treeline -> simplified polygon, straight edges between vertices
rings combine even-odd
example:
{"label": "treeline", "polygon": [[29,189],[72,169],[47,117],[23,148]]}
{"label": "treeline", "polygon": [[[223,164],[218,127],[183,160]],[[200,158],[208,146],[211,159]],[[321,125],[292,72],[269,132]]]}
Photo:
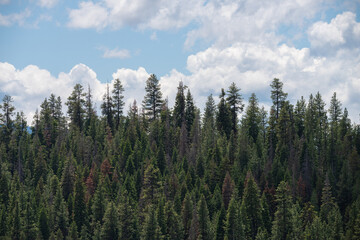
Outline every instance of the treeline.
{"label": "treeline", "polygon": [[352,124],[335,93],[328,108],[320,94],[311,95],[307,101],[301,97],[294,106],[289,102],[280,79],[274,79],[271,84],[271,97],[273,104],[269,113],[260,107],[256,95],[252,94],[246,107],[240,91],[234,82],[227,90],[222,89],[218,105],[209,95],[203,115],[195,105],[191,91],[180,81],[173,109],[169,108],[161,93],[159,82],[155,75],[151,75],[146,82],[146,94],[140,111],[136,102],[124,111],[123,93],[124,89],[120,80],[116,80],[113,87],[105,92],[99,117],[95,111],[90,87],[86,90],[78,83],[65,103],[68,108],[67,119],[62,111],[62,100],[52,94],[41,103],[40,111],[36,111],[30,131],[23,113],[16,113],[11,96],[5,96],[1,105],[0,142],[0,238],[7,239],[229,239],[360,239],[360,125]]}

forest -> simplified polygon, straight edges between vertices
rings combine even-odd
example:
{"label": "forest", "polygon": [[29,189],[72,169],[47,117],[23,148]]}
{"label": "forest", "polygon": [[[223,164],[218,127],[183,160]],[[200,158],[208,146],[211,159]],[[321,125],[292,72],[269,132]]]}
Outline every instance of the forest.
{"label": "forest", "polygon": [[[1,104],[0,123],[0,239],[189,239],[193,240],[202,239],[275,239],[360,239],[360,125],[352,122],[334,92],[328,107],[319,92],[291,103],[283,89],[283,84],[277,77],[271,82],[269,95],[272,101],[271,109],[267,112],[260,104],[255,94],[251,94],[246,107],[239,87],[234,83],[221,90],[220,96],[209,95],[204,110],[198,108],[189,88],[179,81],[174,107],[169,108],[167,100],[163,98],[159,81],[153,73],[146,81],[144,101],[139,105],[136,101],[125,109],[124,88],[120,79],[116,79],[112,86],[108,85],[101,105],[101,114],[96,111],[90,86],[75,85],[70,96],[64,100],[52,94],[41,103],[32,120],[27,121],[24,113],[15,109],[13,97],[5,95]],[[68,109],[66,113],[62,112],[63,100]]]}

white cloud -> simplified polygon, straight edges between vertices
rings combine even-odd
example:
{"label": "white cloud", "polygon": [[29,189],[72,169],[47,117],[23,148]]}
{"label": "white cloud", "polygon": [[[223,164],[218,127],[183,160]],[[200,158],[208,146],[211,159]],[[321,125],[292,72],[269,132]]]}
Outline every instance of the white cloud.
{"label": "white cloud", "polygon": [[123,59],[132,57],[129,51],[130,50],[124,49],[120,49],[116,48],[114,49],[105,49],[103,56],[105,58],[118,58]]}
{"label": "white cloud", "polygon": [[[86,93],[89,85],[93,95],[94,104],[96,104],[98,113],[100,115],[100,108],[103,96],[106,90],[106,84],[99,81],[95,72],[90,68],[83,64],[76,64],[68,73],[62,72],[56,77],[46,70],[34,65],[29,65],[22,69],[16,69],[16,67],[6,62],[0,62],[0,93],[7,94],[13,97],[16,111],[22,111],[26,114],[28,123],[31,124],[36,109],[39,108],[44,99],[50,96],[51,93],[61,97],[63,104],[63,112],[66,113],[66,108],[65,104],[72,91],[75,84],[80,83],[83,87]],[[137,70],[127,69],[119,69],[112,75],[113,79],[119,78],[122,82],[125,89],[124,95],[125,95],[126,106],[125,111],[127,111],[128,105],[136,99],[140,107],[144,94],[145,83],[149,75],[145,69],[141,67]],[[110,90],[112,90],[114,79],[110,84]]]}
{"label": "white cloud", "polygon": [[23,12],[19,13],[15,13],[7,15],[2,15],[0,12],[0,26],[4,26],[8,27],[13,25],[16,24],[20,25],[20,26],[24,25],[25,21],[31,14],[30,10],[26,9]]}
{"label": "white cloud", "polygon": [[262,2],[249,0],[240,1],[196,0],[180,1],[156,0],[152,1],[140,0],[125,0],[121,1],[113,0],[103,0],[95,4],[90,1],[81,2],[78,9],[69,10],[69,26],[79,28],[92,28],[101,29],[107,27],[117,29],[126,26],[130,26],[140,29],[169,30],[183,28],[191,23],[195,23],[196,28],[189,32],[185,43],[186,47],[190,47],[199,39],[214,40],[219,44],[228,44],[237,41],[245,41],[252,42],[255,40],[262,43],[273,42],[277,43],[280,39],[274,33],[280,25],[285,23],[289,25],[303,26],[307,19],[311,19],[322,8],[322,0],[318,1],[296,1],[278,0]]}
{"label": "white cloud", "polygon": [[55,6],[57,4],[59,0],[39,0],[38,3],[39,6],[47,8],[51,8]]}
{"label": "white cloud", "polygon": [[90,1],[91,2],[82,2],[79,4],[80,8],[79,9],[71,10],[69,14],[70,21],[68,24],[69,27],[76,28],[92,28],[101,29],[105,27],[108,23],[108,14],[107,9],[102,6],[99,4],[95,4]]}
{"label": "white cloud", "polygon": [[315,23],[309,28],[308,33],[309,39],[313,48],[322,52],[320,53],[333,53],[341,47],[346,48],[360,47],[360,23],[356,22],[356,15],[351,12],[345,12],[338,15],[328,23],[321,21]]}
{"label": "white cloud", "polygon": [[[142,67],[140,67],[136,70],[129,69],[123,68],[119,69],[114,73],[112,74],[112,78],[115,79],[119,78],[122,83],[125,90],[124,94],[125,102],[125,110],[128,111],[127,107],[131,104],[132,104],[134,100],[136,100],[138,104],[138,106],[140,106],[142,101],[145,94],[145,87],[146,81],[148,78],[150,74]],[[113,83],[113,81],[111,85],[112,87]]]}
{"label": "white cloud", "polygon": [[341,50],[333,57],[319,57],[311,55],[311,50],[307,48],[297,49],[284,44],[274,48],[259,45],[255,43],[236,43],[229,47],[223,48],[213,46],[204,51],[188,56],[187,67],[191,74],[185,75],[174,70],[169,74],[161,78],[164,93],[167,90],[170,101],[175,98],[177,84],[181,79],[190,88],[197,101],[199,107],[203,108],[207,96],[212,92],[216,97],[222,88],[227,89],[231,82],[235,82],[243,95],[248,96],[254,91],[264,105],[270,105],[270,84],[273,78],[277,77],[284,82],[284,91],[289,92],[289,100],[294,104],[303,95],[307,100],[311,93],[315,94],[318,90],[329,104],[332,94],[336,91],[338,97],[349,111],[353,120],[359,122],[360,105],[357,99],[360,94],[360,50]]}

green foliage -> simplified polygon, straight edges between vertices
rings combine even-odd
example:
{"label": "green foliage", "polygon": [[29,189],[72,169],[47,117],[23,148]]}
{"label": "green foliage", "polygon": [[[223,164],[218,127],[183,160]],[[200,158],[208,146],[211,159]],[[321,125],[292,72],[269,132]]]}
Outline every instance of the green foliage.
{"label": "green foliage", "polygon": [[271,97],[273,101],[269,116],[253,93],[239,123],[238,118],[244,107],[239,88],[233,83],[227,92],[222,90],[218,104],[209,95],[203,114],[197,107],[189,88],[185,97],[186,86],[180,81],[174,108],[163,102],[159,82],[155,75],[151,75],[147,82],[143,112],[139,113],[136,101],[131,105],[127,115],[123,115],[123,86],[119,79],[115,80],[113,90],[107,87],[102,108],[102,116],[97,116],[91,88],[85,93],[81,85],[77,84],[67,101],[69,120],[65,119],[60,98],[52,94],[41,103],[39,111],[36,111],[30,133],[24,114],[15,110],[11,96],[5,96],[0,111],[0,239],[283,239],[358,239],[360,235],[360,125],[350,121],[349,114],[334,94],[328,110],[319,92],[310,96],[308,102],[302,98],[293,106],[287,99],[287,94],[283,92],[283,83],[275,78],[271,85]]}
{"label": "green foliage", "polygon": [[107,206],[106,211],[104,217],[104,223],[101,230],[101,238],[107,240],[118,239],[119,235],[119,226],[117,209],[111,201]]}

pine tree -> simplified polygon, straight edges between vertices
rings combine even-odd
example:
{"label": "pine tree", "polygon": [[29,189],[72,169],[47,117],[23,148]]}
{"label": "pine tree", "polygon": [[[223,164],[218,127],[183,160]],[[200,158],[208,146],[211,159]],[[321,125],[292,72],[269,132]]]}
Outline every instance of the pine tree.
{"label": "pine tree", "polygon": [[184,229],[184,239],[188,239],[189,235],[190,228],[191,224],[192,216],[193,203],[190,197],[189,193],[188,192],[185,196],[185,197],[182,204],[182,221]]}
{"label": "pine tree", "polygon": [[249,103],[245,113],[245,115],[242,121],[242,124],[247,134],[251,138],[253,142],[256,142],[260,131],[260,123],[261,119],[260,114],[260,109],[258,105],[258,100],[255,94],[253,93],[252,93],[250,98],[249,99]]}
{"label": "pine tree", "polygon": [[74,220],[77,226],[78,233],[79,231],[80,233],[82,225],[85,223],[85,218],[87,217],[85,201],[85,194],[84,187],[81,176],[77,176],[76,183],[75,181],[74,198],[74,210],[73,208],[74,214]]}
{"label": "pine tree", "polygon": [[117,239],[119,238],[119,226],[117,210],[113,203],[111,202],[109,203],[108,203],[104,217],[104,223],[101,230],[101,238],[104,239],[108,240]]}
{"label": "pine tree", "polygon": [[155,209],[152,206],[151,208],[145,219],[145,221],[143,225],[143,229],[141,235],[141,240],[155,240],[162,239],[162,237],[160,227],[159,227]]}
{"label": "pine tree", "polygon": [[230,86],[227,92],[228,96],[226,99],[226,100],[230,107],[231,117],[232,127],[232,131],[237,132],[237,123],[238,121],[237,114],[242,112],[244,107],[244,105],[242,102],[242,97],[240,93],[239,94],[240,90],[234,82],[230,85]]}
{"label": "pine tree", "polygon": [[210,221],[209,214],[206,201],[203,195],[202,195],[198,203],[198,208],[199,226],[199,235],[202,237],[200,238],[205,240],[209,239],[212,239],[212,236],[210,228]]}
{"label": "pine tree", "polygon": [[184,85],[182,81],[181,82],[180,80],[179,85],[177,88],[178,90],[176,95],[173,113],[174,120],[175,122],[175,126],[181,128],[182,124],[185,120],[185,96],[184,92],[187,87],[185,86]]}
{"label": "pine tree", "polygon": [[292,225],[291,220],[292,216],[291,212],[292,204],[292,199],[290,194],[290,190],[288,185],[285,181],[281,181],[276,191],[276,195],[277,209],[275,213],[274,220],[272,228],[272,239],[279,239],[283,240],[287,239],[291,236],[292,230]]}
{"label": "pine tree", "polygon": [[165,239],[172,240],[179,240],[184,239],[184,235],[182,222],[180,217],[175,211],[172,204],[168,201],[165,206],[165,220],[166,232]]}
{"label": "pine tree", "polygon": [[242,200],[241,207],[243,217],[245,225],[245,231],[247,238],[255,239],[257,235],[258,230],[262,225],[261,210],[261,206],[259,194],[259,190],[255,181],[250,172],[248,172],[247,178],[247,182],[246,182]]}
{"label": "pine tree", "polygon": [[120,80],[121,79],[115,79],[113,86],[112,94],[114,118],[115,124],[115,129],[119,129],[119,127],[121,119],[123,112],[123,108],[125,104],[123,100],[124,98],[123,91],[124,93],[124,88]]}
{"label": "pine tree", "polygon": [[48,220],[46,212],[44,208],[41,208],[39,219],[39,228],[42,238],[45,240],[49,239],[50,234],[50,230],[48,224]]}
{"label": "pine tree", "polygon": [[275,111],[275,115],[277,120],[279,117],[280,111],[287,97],[287,93],[284,93],[282,89],[283,88],[283,84],[279,79],[275,78],[274,78],[270,86],[272,88],[271,93],[271,98],[273,102],[273,107],[272,107]]}
{"label": "pine tree", "polygon": [[139,238],[138,229],[138,225],[137,220],[136,213],[129,197],[126,191],[124,191],[123,195],[120,200],[119,212],[120,232],[121,239],[137,239]]}
{"label": "pine tree", "polygon": [[106,92],[103,97],[103,103],[101,104],[102,114],[106,120],[107,126],[111,127],[109,128],[112,129],[113,129],[113,108],[114,106],[112,97],[110,94],[109,89],[109,85],[107,84]]}
{"label": "pine tree", "polygon": [[230,201],[233,194],[233,192],[235,185],[233,180],[232,180],[230,175],[229,172],[226,172],[226,173],[222,187],[222,197],[225,209],[228,209],[228,206]]}
{"label": "pine tree", "polygon": [[187,129],[188,134],[191,132],[192,128],[195,118],[195,108],[193,98],[191,94],[189,88],[186,97],[185,115],[185,121]]}
{"label": "pine tree", "polygon": [[159,81],[156,76],[157,75],[151,74],[149,78],[147,79],[145,88],[146,94],[143,101],[143,107],[145,111],[146,116],[150,117],[150,120],[156,120],[158,116],[161,111],[161,109],[163,102],[162,97],[162,93],[160,87]]}
{"label": "pine tree", "polygon": [[218,131],[223,134],[229,138],[232,128],[231,113],[229,104],[226,102],[225,98],[225,94],[224,89],[221,89],[221,93],[219,97],[220,99],[220,101],[218,105],[218,111],[216,115],[216,119]]}
{"label": "pine tree", "polygon": [[72,93],[68,98],[68,101],[65,103],[68,107],[68,113],[70,117],[72,125],[77,127],[81,130],[82,130],[84,118],[85,110],[85,104],[86,102],[84,98],[87,94],[83,92],[83,86],[80,84],[76,84]]}
{"label": "pine tree", "polygon": [[234,194],[229,204],[229,206],[227,212],[225,226],[225,239],[231,240],[244,239],[245,237],[242,220],[240,214],[239,209],[239,205]]}

